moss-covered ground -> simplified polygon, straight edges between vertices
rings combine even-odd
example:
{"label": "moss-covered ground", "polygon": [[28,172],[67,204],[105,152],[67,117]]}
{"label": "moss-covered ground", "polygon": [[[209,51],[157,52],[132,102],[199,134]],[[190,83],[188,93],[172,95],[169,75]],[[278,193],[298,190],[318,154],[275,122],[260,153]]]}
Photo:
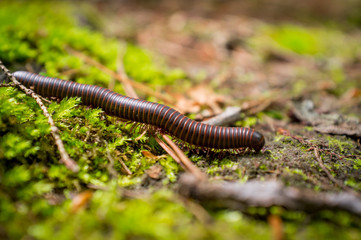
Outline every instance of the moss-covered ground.
{"label": "moss-covered ground", "polygon": [[[13,71],[27,70],[78,82],[108,87],[114,81],[108,74],[68,50],[79,51],[114,71],[118,69],[120,59],[129,78],[143,83],[157,92],[169,96],[181,95],[205,79],[212,91],[232,97],[219,105],[241,105],[245,108],[244,117],[235,125],[252,126],[264,133],[267,143],[263,153],[239,155],[209,155],[186,152],[190,159],[213,181],[225,180],[243,182],[253,179],[264,180],[279,179],[289,186],[311,189],[317,192],[343,192],[343,187],[332,181],[320,166],[311,146],[317,146],[324,164],[334,178],[356,191],[361,192],[361,158],[360,141],[354,138],[317,133],[312,127],[292,120],[289,113],[292,109],[292,100],[311,99],[325,112],[330,111],[361,119],[360,83],[361,75],[357,67],[361,59],[360,32],[332,24],[328,26],[306,27],[295,24],[268,24],[264,22],[245,22],[258,30],[251,33],[246,28],[244,38],[228,43],[246,47],[247,51],[217,53],[200,49],[214,39],[214,30],[228,32],[221,27],[222,19],[207,26],[204,19],[192,18],[183,24],[181,34],[178,25],[174,26],[174,20],[185,21],[184,11],[155,22],[160,25],[173,26],[174,32],[169,33],[168,39],[162,35],[169,31],[156,29],[154,24],[138,31],[147,19],[133,20],[145,13],[143,9],[132,12],[128,9],[123,14],[100,17],[100,10],[86,3],[31,1],[2,1],[0,5],[0,60]],[[361,219],[343,212],[325,212],[315,215],[275,208],[268,209],[258,208],[250,209],[245,213],[224,209],[205,209],[212,219],[211,223],[204,222],[196,215],[203,208],[195,202],[196,210],[175,191],[182,168],[159,147],[151,135],[138,136],[142,134],[116,118],[105,115],[102,110],[80,105],[80,99],[72,98],[46,104],[59,129],[67,151],[80,167],[79,173],[70,172],[59,160],[59,154],[50,132],[50,126],[34,99],[11,87],[0,87],[0,239],[249,239],[271,239],[275,228],[269,216],[280,216],[285,239],[361,239]],[[164,43],[180,36],[186,43],[185,58],[172,56],[168,51],[177,49]],[[222,74],[231,64],[225,60],[228,53],[243,63],[243,67],[231,66],[231,77],[225,80]],[[125,94],[118,81],[114,86],[114,91]],[[142,98],[153,101],[160,100],[140,92]],[[259,109],[248,107],[255,102],[265,107]],[[278,128],[287,129],[292,135],[282,134]],[[132,174],[125,174],[123,161]],[[160,169],[156,177],[148,171]],[[153,33],[164,40],[153,40]],[[123,23],[116,28],[115,22]],[[187,42],[187,36],[194,40]],[[216,68],[220,73],[211,72]]]}

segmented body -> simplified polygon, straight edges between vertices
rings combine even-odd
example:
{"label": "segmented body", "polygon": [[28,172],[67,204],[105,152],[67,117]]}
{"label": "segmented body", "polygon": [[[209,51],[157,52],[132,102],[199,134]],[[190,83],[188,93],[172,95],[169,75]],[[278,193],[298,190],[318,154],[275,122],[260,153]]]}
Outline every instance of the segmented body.
{"label": "segmented body", "polygon": [[56,78],[46,77],[23,71],[18,71],[13,74],[22,84],[32,89],[41,96],[48,97],[56,97],[61,99],[65,97],[81,97],[83,104],[102,108],[107,114],[117,116],[132,121],[149,124],[157,127],[187,143],[201,147],[216,149],[235,149],[250,148],[259,151],[264,145],[265,141],[263,135],[251,128],[214,126],[195,121],[183,115],[174,109],[162,104],[131,98],[114,92],[102,87],[91,85],[81,84],[71,81],[67,81]]}

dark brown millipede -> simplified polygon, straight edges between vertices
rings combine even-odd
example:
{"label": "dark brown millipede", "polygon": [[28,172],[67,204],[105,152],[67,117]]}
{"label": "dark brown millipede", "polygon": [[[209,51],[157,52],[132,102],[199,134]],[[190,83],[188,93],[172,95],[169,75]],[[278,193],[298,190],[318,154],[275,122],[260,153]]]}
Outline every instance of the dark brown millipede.
{"label": "dark brown millipede", "polygon": [[22,84],[32,89],[37,93],[45,97],[56,97],[61,99],[65,97],[81,97],[83,104],[102,108],[107,114],[116,116],[131,121],[148,124],[157,127],[183,141],[191,145],[197,146],[201,148],[218,149],[240,149],[249,148],[253,149],[257,152],[261,150],[265,143],[263,135],[251,128],[235,127],[223,127],[210,125],[192,120],[174,109],[162,104],[147,101],[128,97],[114,92],[102,87],[85,84],[81,84],[71,81],[67,81],[56,78],[46,77],[23,71],[18,71],[13,74]]}

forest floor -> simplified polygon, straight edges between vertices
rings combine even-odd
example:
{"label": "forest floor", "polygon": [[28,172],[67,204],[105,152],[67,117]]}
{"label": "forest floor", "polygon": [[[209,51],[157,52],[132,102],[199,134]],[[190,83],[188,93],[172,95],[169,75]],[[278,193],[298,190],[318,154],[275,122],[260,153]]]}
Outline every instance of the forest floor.
{"label": "forest floor", "polygon": [[[264,134],[267,143],[260,153],[232,154],[206,154],[186,150],[189,159],[214,183],[236,183],[240,185],[254,181],[279,182],[284,187],[310,193],[317,200],[322,201],[324,194],[350,194],[360,201],[361,189],[361,30],[355,26],[336,17],[323,19],[286,17],[276,11],[262,16],[253,4],[240,6],[231,1],[226,4],[213,1],[188,7],[186,3],[171,4],[166,1],[138,4],[126,1],[119,4],[115,1],[99,1],[92,4],[79,4],[67,19],[48,12],[44,19],[55,19],[44,29],[23,24],[37,13],[22,16],[14,26],[5,22],[0,29],[6,37],[0,40],[0,59],[12,70],[26,69],[68,79],[120,89],[102,70],[79,58],[80,51],[116,72],[118,59],[117,52],[122,45],[124,70],[133,81],[141,81],[164,99],[160,99],[135,88],[142,98],[153,101],[162,101],[194,119],[202,121],[223,113],[226,107],[240,107],[241,113],[230,125],[251,127]],[[54,235],[66,239],[76,232],[82,237],[97,239],[106,236],[122,239],[144,238],[157,239],[219,239],[228,238],[263,239],[267,237],[277,239],[359,239],[361,235],[361,213],[357,203],[354,211],[329,207],[320,212],[311,205],[293,209],[281,204],[245,204],[240,207],[228,202],[211,204],[195,194],[185,196],[180,190],[182,170],[155,142],[152,136],[140,136],[114,118],[106,116],[99,110],[79,106],[79,100],[73,99],[46,105],[53,114],[68,153],[80,166],[80,173],[70,173],[58,163],[56,151],[42,115],[36,108],[36,104],[13,89],[1,87],[0,157],[1,161],[0,174],[0,224],[0,238],[47,238]],[[0,14],[0,19],[11,18],[7,14],[17,8],[10,4],[3,4],[6,8]],[[237,14],[237,8],[249,9],[252,14]],[[23,124],[32,122],[36,125],[20,129]],[[67,24],[56,29],[59,19]],[[22,47],[9,47],[10,40]],[[26,6],[30,12],[35,6]],[[25,101],[27,107],[19,108]],[[22,224],[27,227],[16,229]],[[24,32],[18,31],[20,25]]]}

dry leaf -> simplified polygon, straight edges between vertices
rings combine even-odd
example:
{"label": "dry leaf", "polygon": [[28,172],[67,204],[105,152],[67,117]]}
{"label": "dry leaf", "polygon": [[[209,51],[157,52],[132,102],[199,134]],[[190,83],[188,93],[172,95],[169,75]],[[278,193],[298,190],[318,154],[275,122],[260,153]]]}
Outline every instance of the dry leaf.
{"label": "dry leaf", "polygon": [[150,167],[150,168],[145,171],[145,172],[150,178],[155,179],[159,179],[159,176],[162,170],[162,167],[161,166],[157,164],[158,165],[154,165]]}
{"label": "dry leaf", "polygon": [[89,190],[86,190],[76,195],[73,199],[71,204],[71,208],[72,212],[76,212],[83,207],[88,203],[93,194],[93,192]]}
{"label": "dry leaf", "polygon": [[191,99],[187,98],[183,95],[179,94],[174,94],[175,100],[176,98],[175,108],[180,112],[183,114],[188,113],[196,113],[200,111],[201,109],[201,105],[197,102]]}
{"label": "dry leaf", "polygon": [[161,157],[153,155],[151,152],[144,150],[141,151],[141,152],[143,155],[145,157],[156,160],[157,159],[158,159]]}
{"label": "dry leaf", "polygon": [[188,97],[181,95],[175,95],[176,101],[175,105],[176,109],[183,113],[196,113],[200,111],[202,106],[208,108],[212,111],[212,115],[216,115],[221,113],[222,111],[220,104],[225,102],[225,97],[216,93],[211,89],[204,84],[201,84],[196,86],[189,89],[187,93]]}

